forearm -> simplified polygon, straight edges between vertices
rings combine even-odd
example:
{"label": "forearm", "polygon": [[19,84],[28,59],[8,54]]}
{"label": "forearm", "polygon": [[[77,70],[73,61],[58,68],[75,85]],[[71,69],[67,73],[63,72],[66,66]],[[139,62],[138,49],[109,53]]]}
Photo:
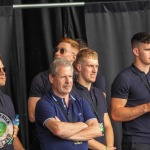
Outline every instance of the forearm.
{"label": "forearm", "polygon": [[129,107],[125,107],[127,101],[126,99],[112,98],[111,101],[111,115],[113,120],[116,121],[120,121],[120,122],[133,120],[134,119],[148,112],[150,112],[150,103],[138,105],[139,106]]}
{"label": "forearm", "polygon": [[17,136],[14,138],[13,144],[14,148],[14,150],[25,150],[25,149]]}
{"label": "forearm", "polygon": [[30,122],[35,122],[35,111],[36,103],[39,101],[40,97],[29,97],[28,102],[28,110],[29,118]]}
{"label": "forearm", "polygon": [[88,127],[89,126],[85,123],[81,122],[72,123],[66,122],[56,121],[53,119],[54,120],[50,120],[45,123],[46,127],[55,135],[63,139],[67,139],[68,137],[72,136],[77,133]]}
{"label": "forearm", "polygon": [[93,139],[92,139],[88,141],[88,148],[92,150],[106,150],[106,146],[103,144]]}
{"label": "forearm", "polygon": [[105,130],[106,144],[108,146],[114,146],[114,136],[113,129],[111,128],[107,128],[109,129]]}
{"label": "forearm", "polygon": [[62,132],[60,137],[64,139],[68,139],[67,138],[76,134],[80,132],[89,126],[86,126],[88,125],[82,122],[70,123],[63,122],[61,126],[60,124],[61,128],[61,130]]}
{"label": "forearm", "polygon": [[143,104],[135,107],[129,107],[131,108],[127,107],[121,108],[115,113],[117,114],[115,118],[116,121],[123,121],[121,122],[125,121],[129,121],[134,119],[148,112],[148,109],[147,104]]}
{"label": "forearm", "polygon": [[96,137],[98,137],[102,136],[102,134],[100,130],[99,124],[94,124],[89,126],[87,127],[89,128],[86,128],[79,132],[68,138],[69,140],[80,141],[87,141]]}

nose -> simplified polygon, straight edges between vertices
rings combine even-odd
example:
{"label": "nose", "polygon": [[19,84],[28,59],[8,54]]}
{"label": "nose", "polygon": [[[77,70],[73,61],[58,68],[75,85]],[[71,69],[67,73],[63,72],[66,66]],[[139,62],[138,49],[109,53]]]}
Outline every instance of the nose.
{"label": "nose", "polygon": [[5,74],[5,68],[3,67],[4,68],[0,68],[0,74]]}
{"label": "nose", "polygon": [[53,55],[56,57],[60,55],[60,52],[58,51]]}
{"label": "nose", "polygon": [[69,77],[66,77],[66,83],[69,83]]}
{"label": "nose", "polygon": [[72,81],[72,77],[68,76],[66,76],[65,81],[67,83],[73,82]]}
{"label": "nose", "polygon": [[95,66],[93,66],[93,72],[96,73],[97,71],[97,67]]}

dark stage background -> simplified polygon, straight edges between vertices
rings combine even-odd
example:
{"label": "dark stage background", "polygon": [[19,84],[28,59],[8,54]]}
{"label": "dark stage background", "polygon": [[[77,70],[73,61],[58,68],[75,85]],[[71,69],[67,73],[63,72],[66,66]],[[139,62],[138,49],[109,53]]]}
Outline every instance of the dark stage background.
{"label": "dark stage background", "polygon": [[[27,105],[28,94],[31,82],[34,76],[38,73],[47,69],[48,69],[49,65],[53,60],[52,50],[57,44],[59,40],[63,37],[80,38],[87,41],[90,47],[98,52],[101,71],[105,77],[106,81],[107,99],[109,105],[110,103],[110,92],[111,84],[118,73],[124,68],[132,63],[132,53],[130,43],[131,36],[136,33],[142,31],[150,32],[150,1],[142,0],[114,1],[102,0],[104,1],[96,0],[86,0],[85,6],[71,7],[40,8],[20,9],[14,9],[11,5],[22,4],[47,3],[78,2],[82,2],[84,1],[70,0],[1,0],[0,3],[0,52],[4,58],[4,62],[7,68],[8,68],[7,77],[8,78],[6,87],[3,90],[12,97],[15,107],[17,113],[19,113],[21,122],[19,136],[24,146],[29,150],[29,146],[32,139],[30,133],[32,125],[28,120]],[[115,135],[115,145],[117,150],[121,150],[121,136],[122,132],[120,123],[112,122],[113,124]]]}

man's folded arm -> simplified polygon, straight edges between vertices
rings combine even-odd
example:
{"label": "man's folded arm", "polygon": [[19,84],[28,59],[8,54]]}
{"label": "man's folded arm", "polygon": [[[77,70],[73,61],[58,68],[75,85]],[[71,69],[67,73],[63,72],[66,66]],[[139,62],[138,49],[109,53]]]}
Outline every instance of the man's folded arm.
{"label": "man's folded arm", "polygon": [[98,119],[90,119],[90,120],[86,122],[88,126],[88,127],[75,134],[74,135],[69,137],[68,140],[81,141],[85,141],[98,137],[102,136],[102,132],[101,132],[99,124],[97,120]]}
{"label": "man's folded arm", "polygon": [[67,139],[69,137],[74,136],[72,135],[76,134],[84,129],[88,127],[89,126],[85,123],[81,122],[70,123],[72,122],[61,122],[56,116],[55,118],[51,118],[45,121],[45,123],[44,123],[47,128],[55,135],[63,139]]}

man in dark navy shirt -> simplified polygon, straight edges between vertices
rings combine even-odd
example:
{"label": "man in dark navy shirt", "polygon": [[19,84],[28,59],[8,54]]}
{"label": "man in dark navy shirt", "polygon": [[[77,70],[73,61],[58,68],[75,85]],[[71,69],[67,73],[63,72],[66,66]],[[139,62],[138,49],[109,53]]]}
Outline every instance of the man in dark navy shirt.
{"label": "man in dark navy shirt", "polygon": [[98,60],[98,55],[96,52],[96,51],[89,49],[84,49],[78,53],[76,59],[74,63],[74,67],[76,70],[78,75],[77,79],[74,83],[73,89],[72,92],[73,95],[78,95],[86,99],[97,118],[99,122],[101,129],[102,133],[103,131],[103,136],[98,138],[89,140],[88,143],[89,149],[95,149],[100,150],[102,149],[107,150],[105,149],[114,150],[115,148],[114,146],[113,148],[114,142],[114,136],[112,127],[109,116],[107,110],[107,103],[104,95],[102,91],[101,91],[97,88],[93,87],[92,84],[96,79],[97,74],[99,65]]}
{"label": "man in dark navy shirt", "polygon": [[117,76],[112,85],[111,92],[111,113],[113,120],[117,121],[122,122],[123,128],[122,150],[150,150],[150,95],[150,70],[149,72],[150,66],[150,34],[141,32],[134,35],[131,40],[132,49],[134,56],[134,63],[129,67],[124,70]]}
{"label": "man in dark navy shirt", "polygon": [[[18,126],[14,125],[10,122],[13,122],[15,118],[15,112],[13,104],[11,99],[8,95],[4,94],[0,89],[0,149],[3,150],[24,150],[24,149],[17,135],[18,131]],[[3,64],[2,62],[2,58],[0,55],[0,87],[5,86],[6,80],[6,69]],[[15,137],[14,138],[13,142],[9,143],[9,140],[12,140],[8,138],[12,137],[11,136]],[[14,127],[10,128],[12,124],[13,126]],[[14,134],[12,135],[10,134]],[[11,131],[12,129],[12,132]],[[6,136],[3,136],[4,135]]]}
{"label": "man in dark navy shirt", "polygon": [[[105,81],[105,79],[100,70],[99,69],[96,77],[96,80],[93,82],[92,83],[93,86],[101,90],[104,94],[106,96]],[[88,43],[84,40],[79,38],[77,38],[76,41],[78,42],[80,51],[82,50],[89,49]]]}
{"label": "man in dark navy shirt", "polygon": [[56,59],[51,65],[49,79],[52,85],[52,89],[38,101],[36,106],[35,113],[37,132],[40,141],[41,149],[44,150],[87,150],[88,146],[87,142],[88,140],[102,135],[98,122],[89,105],[84,99],[77,96],[72,96],[70,93],[73,83],[73,67],[70,61],[63,59]]}

